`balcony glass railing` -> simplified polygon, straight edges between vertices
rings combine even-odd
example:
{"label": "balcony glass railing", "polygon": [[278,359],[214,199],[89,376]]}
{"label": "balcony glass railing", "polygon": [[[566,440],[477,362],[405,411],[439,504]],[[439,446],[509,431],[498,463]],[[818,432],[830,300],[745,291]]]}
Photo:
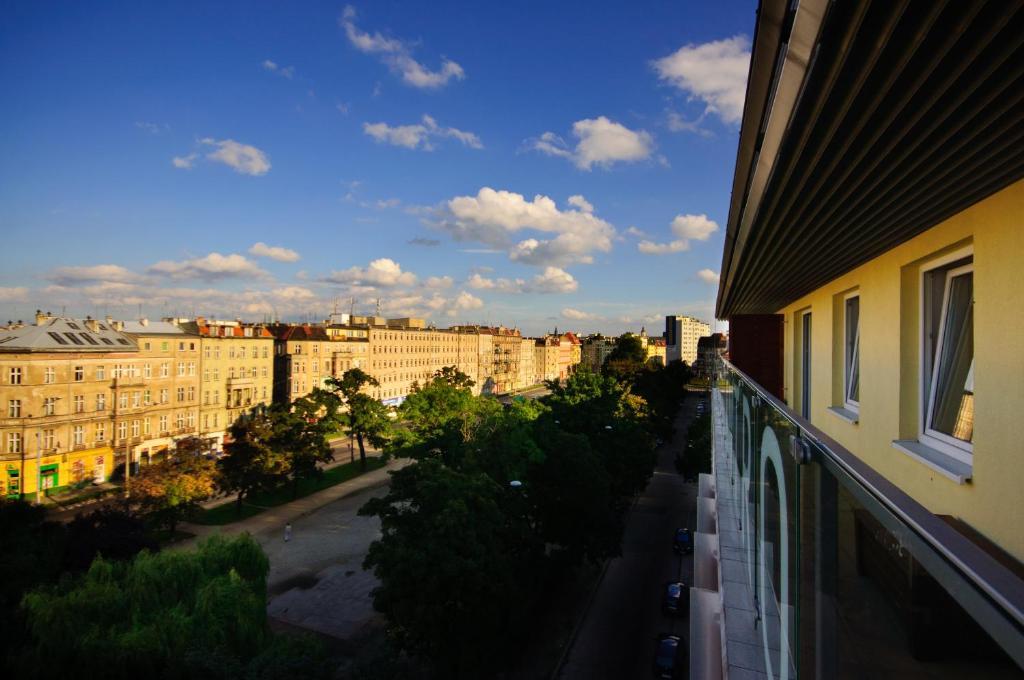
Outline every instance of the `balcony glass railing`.
{"label": "balcony glass railing", "polygon": [[1024,664],[1024,585],[1018,565],[995,547],[968,538],[971,532],[955,519],[934,515],[851,453],[795,413],[724,359],[716,357],[713,408],[716,435],[714,460],[726,655],[729,665],[766,674],[770,678],[956,678],[1019,677]]}

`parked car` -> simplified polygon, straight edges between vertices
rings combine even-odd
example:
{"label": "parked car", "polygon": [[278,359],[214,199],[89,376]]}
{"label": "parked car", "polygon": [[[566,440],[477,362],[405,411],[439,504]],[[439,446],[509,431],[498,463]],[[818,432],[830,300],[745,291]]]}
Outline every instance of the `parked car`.
{"label": "parked car", "polygon": [[692,532],[687,528],[677,528],[675,534],[673,545],[673,550],[678,554],[682,555],[691,554],[693,551],[693,539]]}
{"label": "parked car", "polygon": [[666,585],[662,609],[665,614],[672,616],[677,616],[684,615],[688,612],[689,604],[688,590],[684,582],[679,581],[674,582],[668,582]]}
{"label": "parked car", "polygon": [[686,652],[680,636],[668,634],[659,635],[653,667],[654,677],[671,680],[675,678],[678,669],[682,667]]}

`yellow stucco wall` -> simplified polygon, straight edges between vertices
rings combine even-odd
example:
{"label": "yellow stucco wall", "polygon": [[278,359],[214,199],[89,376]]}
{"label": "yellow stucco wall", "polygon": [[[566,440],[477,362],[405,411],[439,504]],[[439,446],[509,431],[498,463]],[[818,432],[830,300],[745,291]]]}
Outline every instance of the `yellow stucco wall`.
{"label": "yellow stucco wall", "polygon": [[[778,311],[786,317],[785,373],[787,402],[798,411],[799,349],[795,331],[796,315],[808,308],[812,313],[811,421],[933,512],[959,517],[1019,559],[1024,560],[1024,308],[1024,181],[1020,181]],[[919,382],[919,265],[941,254],[966,245],[973,245],[974,273],[975,412],[972,480],[960,485],[891,446],[893,440],[916,437]],[[827,410],[841,401],[842,385],[841,307],[835,297],[856,288],[860,291],[860,399],[859,424],[847,423]]]}
{"label": "yellow stucco wall", "polygon": [[[114,455],[112,449],[108,446],[40,456],[38,463],[40,468],[45,470],[49,466],[57,465],[56,487],[64,487],[75,482],[105,480],[110,477],[113,470]],[[0,496],[10,495],[12,491],[12,472],[17,473],[17,479],[21,480],[22,494],[33,495],[37,490],[37,461],[35,452],[31,447],[23,459],[8,459],[0,462]]]}

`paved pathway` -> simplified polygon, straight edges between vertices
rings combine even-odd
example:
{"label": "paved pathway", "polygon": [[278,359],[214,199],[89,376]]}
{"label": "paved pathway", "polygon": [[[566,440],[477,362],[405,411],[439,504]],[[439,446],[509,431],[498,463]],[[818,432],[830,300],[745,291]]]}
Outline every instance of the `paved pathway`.
{"label": "paved pathway", "polygon": [[687,636],[688,619],[664,617],[660,608],[665,583],[680,578],[688,584],[692,582],[692,557],[681,558],[673,553],[671,546],[674,529],[681,526],[694,527],[696,484],[687,484],[675,470],[674,458],[685,442],[685,432],[698,399],[691,395],[676,418],[677,437],[658,449],[658,463],[653,477],[627,517],[622,556],[610,561],[557,677],[563,680],[615,680],[650,677],[658,633],[673,633]]}

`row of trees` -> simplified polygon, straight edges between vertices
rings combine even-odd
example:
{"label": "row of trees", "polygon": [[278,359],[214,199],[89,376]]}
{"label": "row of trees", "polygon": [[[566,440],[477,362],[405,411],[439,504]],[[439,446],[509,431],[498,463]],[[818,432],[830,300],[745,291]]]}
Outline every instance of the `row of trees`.
{"label": "row of trees", "polygon": [[364,566],[374,570],[382,584],[374,592],[374,606],[386,615],[393,640],[405,651],[429,662],[438,678],[485,677],[510,662],[551,593],[586,561],[598,561],[620,554],[624,512],[631,497],[645,487],[654,466],[654,441],[676,410],[688,375],[684,366],[665,368],[642,361],[621,360],[603,375],[581,370],[562,384],[550,383],[551,394],[538,401],[516,400],[506,407],[491,397],[471,395],[472,381],[452,368],[442,370],[423,386],[417,386],[399,408],[387,448],[389,454],[413,458],[416,462],[394,473],[388,495],[368,501],[360,513],[381,518],[382,538],[372,544]]}
{"label": "row of trees", "polygon": [[141,469],[131,482],[131,502],[134,508],[148,517],[156,524],[173,532],[179,522],[193,515],[201,502],[220,492],[234,494],[239,513],[246,499],[256,493],[290,485],[295,498],[303,480],[315,478],[322,473],[322,465],[334,459],[327,436],[342,428],[358,441],[362,468],[366,468],[366,445],[383,446],[390,423],[387,407],[363,392],[363,387],[376,385],[376,380],[359,369],[352,369],[340,379],[329,379],[327,389],[318,389],[288,405],[261,406],[241,417],[230,427],[224,457],[214,462],[206,453],[211,447],[211,441],[196,437],[180,440],[172,456]]}

